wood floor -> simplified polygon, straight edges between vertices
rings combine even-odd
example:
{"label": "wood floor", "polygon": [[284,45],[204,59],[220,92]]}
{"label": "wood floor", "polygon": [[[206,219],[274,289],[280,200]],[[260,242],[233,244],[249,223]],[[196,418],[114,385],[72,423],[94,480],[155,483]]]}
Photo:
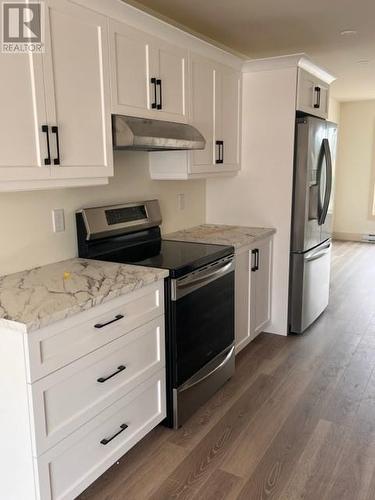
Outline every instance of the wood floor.
{"label": "wood floor", "polygon": [[80,500],[202,499],[207,500],[261,499],[358,500],[375,500],[375,245],[356,243],[334,243],[331,301],[328,310],[305,335],[285,337],[262,334],[238,356],[235,376],[180,430],[174,431],[159,426],[80,496]]}

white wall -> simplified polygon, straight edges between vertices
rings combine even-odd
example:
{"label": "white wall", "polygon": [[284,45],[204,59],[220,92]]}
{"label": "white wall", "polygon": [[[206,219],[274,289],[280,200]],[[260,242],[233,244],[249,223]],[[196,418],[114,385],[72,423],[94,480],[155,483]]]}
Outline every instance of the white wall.
{"label": "white wall", "polygon": [[336,238],[349,239],[361,239],[363,233],[375,233],[375,219],[370,216],[370,206],[374,187],[375,155],[375,100],[370,101],[362,101],[341,103],[338,156],[337,155],[335,197],[334,234]]}
{"label": "white wall", "polygon": [[[205,219],[205,180],[187,181],[151,181],[148,170],[148,154],[139,152],[115,152],[115,174],[108,186],[14,193],[0,193],[0,232],[1,236],[0,253],[0,275],[10,273],[77,256],[74,212],[84,206],[157,198],[160,200],[162,215],[164,220],[162,230],[168,232],[202,223]],[[54,208],[65,208],[66,231],[62,233],[52,233],[51,210]],[[177,207],[177,193],[186,193],[186,210],[180,211]]]}
{"label": "white wall", "polygon": [[268,332],[287,335],[289,260],[293,168],[295,109],[297,68],[285,68],[272,71],[264,71],[244,74],[243,85],[242,158],[242,169],[239,175],[233,178],[207,180],[206,202],[207,220],[211,223],[221,223],[273,227],[277,229],[274,242],[274,258],[272,304],[272,321]]}

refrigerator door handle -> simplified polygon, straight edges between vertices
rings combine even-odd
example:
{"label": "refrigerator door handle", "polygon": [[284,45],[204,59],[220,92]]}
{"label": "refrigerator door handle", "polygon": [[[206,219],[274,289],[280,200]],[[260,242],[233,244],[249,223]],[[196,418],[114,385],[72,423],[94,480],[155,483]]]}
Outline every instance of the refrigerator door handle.
{"label": "refrigerator door handle", "polygon": [[[319,225],[323,225],[325,222],[327,214],[331,196],[332,186],[332,161],[328,138],[324,138],[322,143],[323,149],[323,153],[326,160],[326,184],[325,188],[324,201],[320,211],[318,222]],[[320,185],[320,181],[321,171],[320,169],[319,180],[319,187]],[[323,168],[321,163],[321,169]]]}
{"label": "refrigerator door handle", "polygon": [[331,248],[331,242],[329,242],[329,243],[322,248],[322,249],[317,252],[312,252],[308,254],[305,256],[305,260],[306,262],[310,262],[318,259],[329,253],[329,252]]}

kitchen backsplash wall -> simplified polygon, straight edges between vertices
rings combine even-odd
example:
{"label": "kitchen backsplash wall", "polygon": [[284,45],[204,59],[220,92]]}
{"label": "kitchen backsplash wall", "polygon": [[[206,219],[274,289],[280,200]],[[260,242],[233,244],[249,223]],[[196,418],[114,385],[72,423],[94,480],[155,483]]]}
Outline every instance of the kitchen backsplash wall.
{"label": "kitchen backsplash wall", "polygon": [[[0,193],[0,232],[1,236],[0,253],[0,275],[7,274],[77,256],[75,218],[75,211],[85,206],[97,205],[156,198],[160,200],[163,222],[162,229],[164,233],[205,222],[205,180],[183,181],[151,181],[148,169],[148,154],[139,152],[114,152],[115,175],[106,186],[12,193]],[[66,232],[53,233],[51,211],[55,208],[63,208],[65,213]],[[182,211],[178,207],[178,196],[181,192],[185,195],[185,207]]]}

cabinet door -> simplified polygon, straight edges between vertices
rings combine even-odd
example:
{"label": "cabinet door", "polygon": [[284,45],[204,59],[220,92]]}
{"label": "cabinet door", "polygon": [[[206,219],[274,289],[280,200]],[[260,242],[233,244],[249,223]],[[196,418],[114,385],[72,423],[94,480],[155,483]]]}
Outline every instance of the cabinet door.
{"label": "cabinet door", "polygon": [[249,250],[236,254],[235,281],[235,342],[236,354],[247,345],[251,341],[250,316],[250,297],[252,274],[250,271]]}
{"label": "cabinet door", "polygon": [[225,169],[238,169],[240,161],[239,154],[239,149],[240,107],[240,76],[237,72],[229,70],[224,70],[221,75],[222,109],[222,137],[224,142],[223,149],[223,163]]}
{"label": "cabinet door", "polygon": [[46,51],[44,56],[47,108],[47,115],[49,123],[58,127],[58,134],[52,134],[52,160],[54,165],[52,175],[57,178],[90,177],[100,177],[112,175],[112,152],[110,108],[109,59],[107,21],[105,17],[85,8],[73,4],[65,0],[47,0],[46,5]]}
{"label": "cabinet door", "polygon": [[261,332],[271,319],[271,292],[272,258],[272,237],[257,243],[256,247],[252,250],[251,255],[252,282],[251,283],[251,334],[252,338],[256,337]]}
{"label": "cabinet door", "polygon": [[187,122],[187,95],[188,91],[187,68],[187,63],[188,55],[187,51],[177,48],[159,40],[159,73],[157,93],[158,95],[158,118],[161,119]]}
{"label": "cabinet door", "polygon": [[240,74],[229,68],[218,67],[215,70],[215,140],[217,145],[215,156],[215,163],[218,169],[226,171],[237,170],[240,168],[239,148],[240,97]]}
{"label": "cabinet door", "polygon": [[151,78],[157,78],[159,70],[158,61],[158,52],[153,42],[153,38],[142,32],[132,28],[123,23],[109,20],[110,32],[111,85],[112,91],[112,112],[118,114],[140,116],[154,116],[156,111],[156,84],[151,83]]}
{"label": "cabinet door", "polygon": [[329,86],[303,69],[299,68],[298,71],[298,81],[297,104],[297,110],[326,119],[328,116],[329,94]]}
{"label": "cabinet door", "polygon": [[0,107],[1,111],[0,132],[0,184],[4,181],[17,181],[43,179],[50,177],[50,170],[43,160],[48,157],[47,148],[47,135],[42,130],[42,126],[47,124],[44,96],[44,87],[41,55],[14,54],[0,53],[1,76],[0,81]]}
{"label": "cabinet door", "polygon": [[191,173],[202,173],[215,170],[215,161],[214,154],[215,154],[214,141],[214,66],[209,60],[193,55],[191,62],[191,122],[202,134],[206,141],[206,146],[204,150],[197,150],[192,152]]}

